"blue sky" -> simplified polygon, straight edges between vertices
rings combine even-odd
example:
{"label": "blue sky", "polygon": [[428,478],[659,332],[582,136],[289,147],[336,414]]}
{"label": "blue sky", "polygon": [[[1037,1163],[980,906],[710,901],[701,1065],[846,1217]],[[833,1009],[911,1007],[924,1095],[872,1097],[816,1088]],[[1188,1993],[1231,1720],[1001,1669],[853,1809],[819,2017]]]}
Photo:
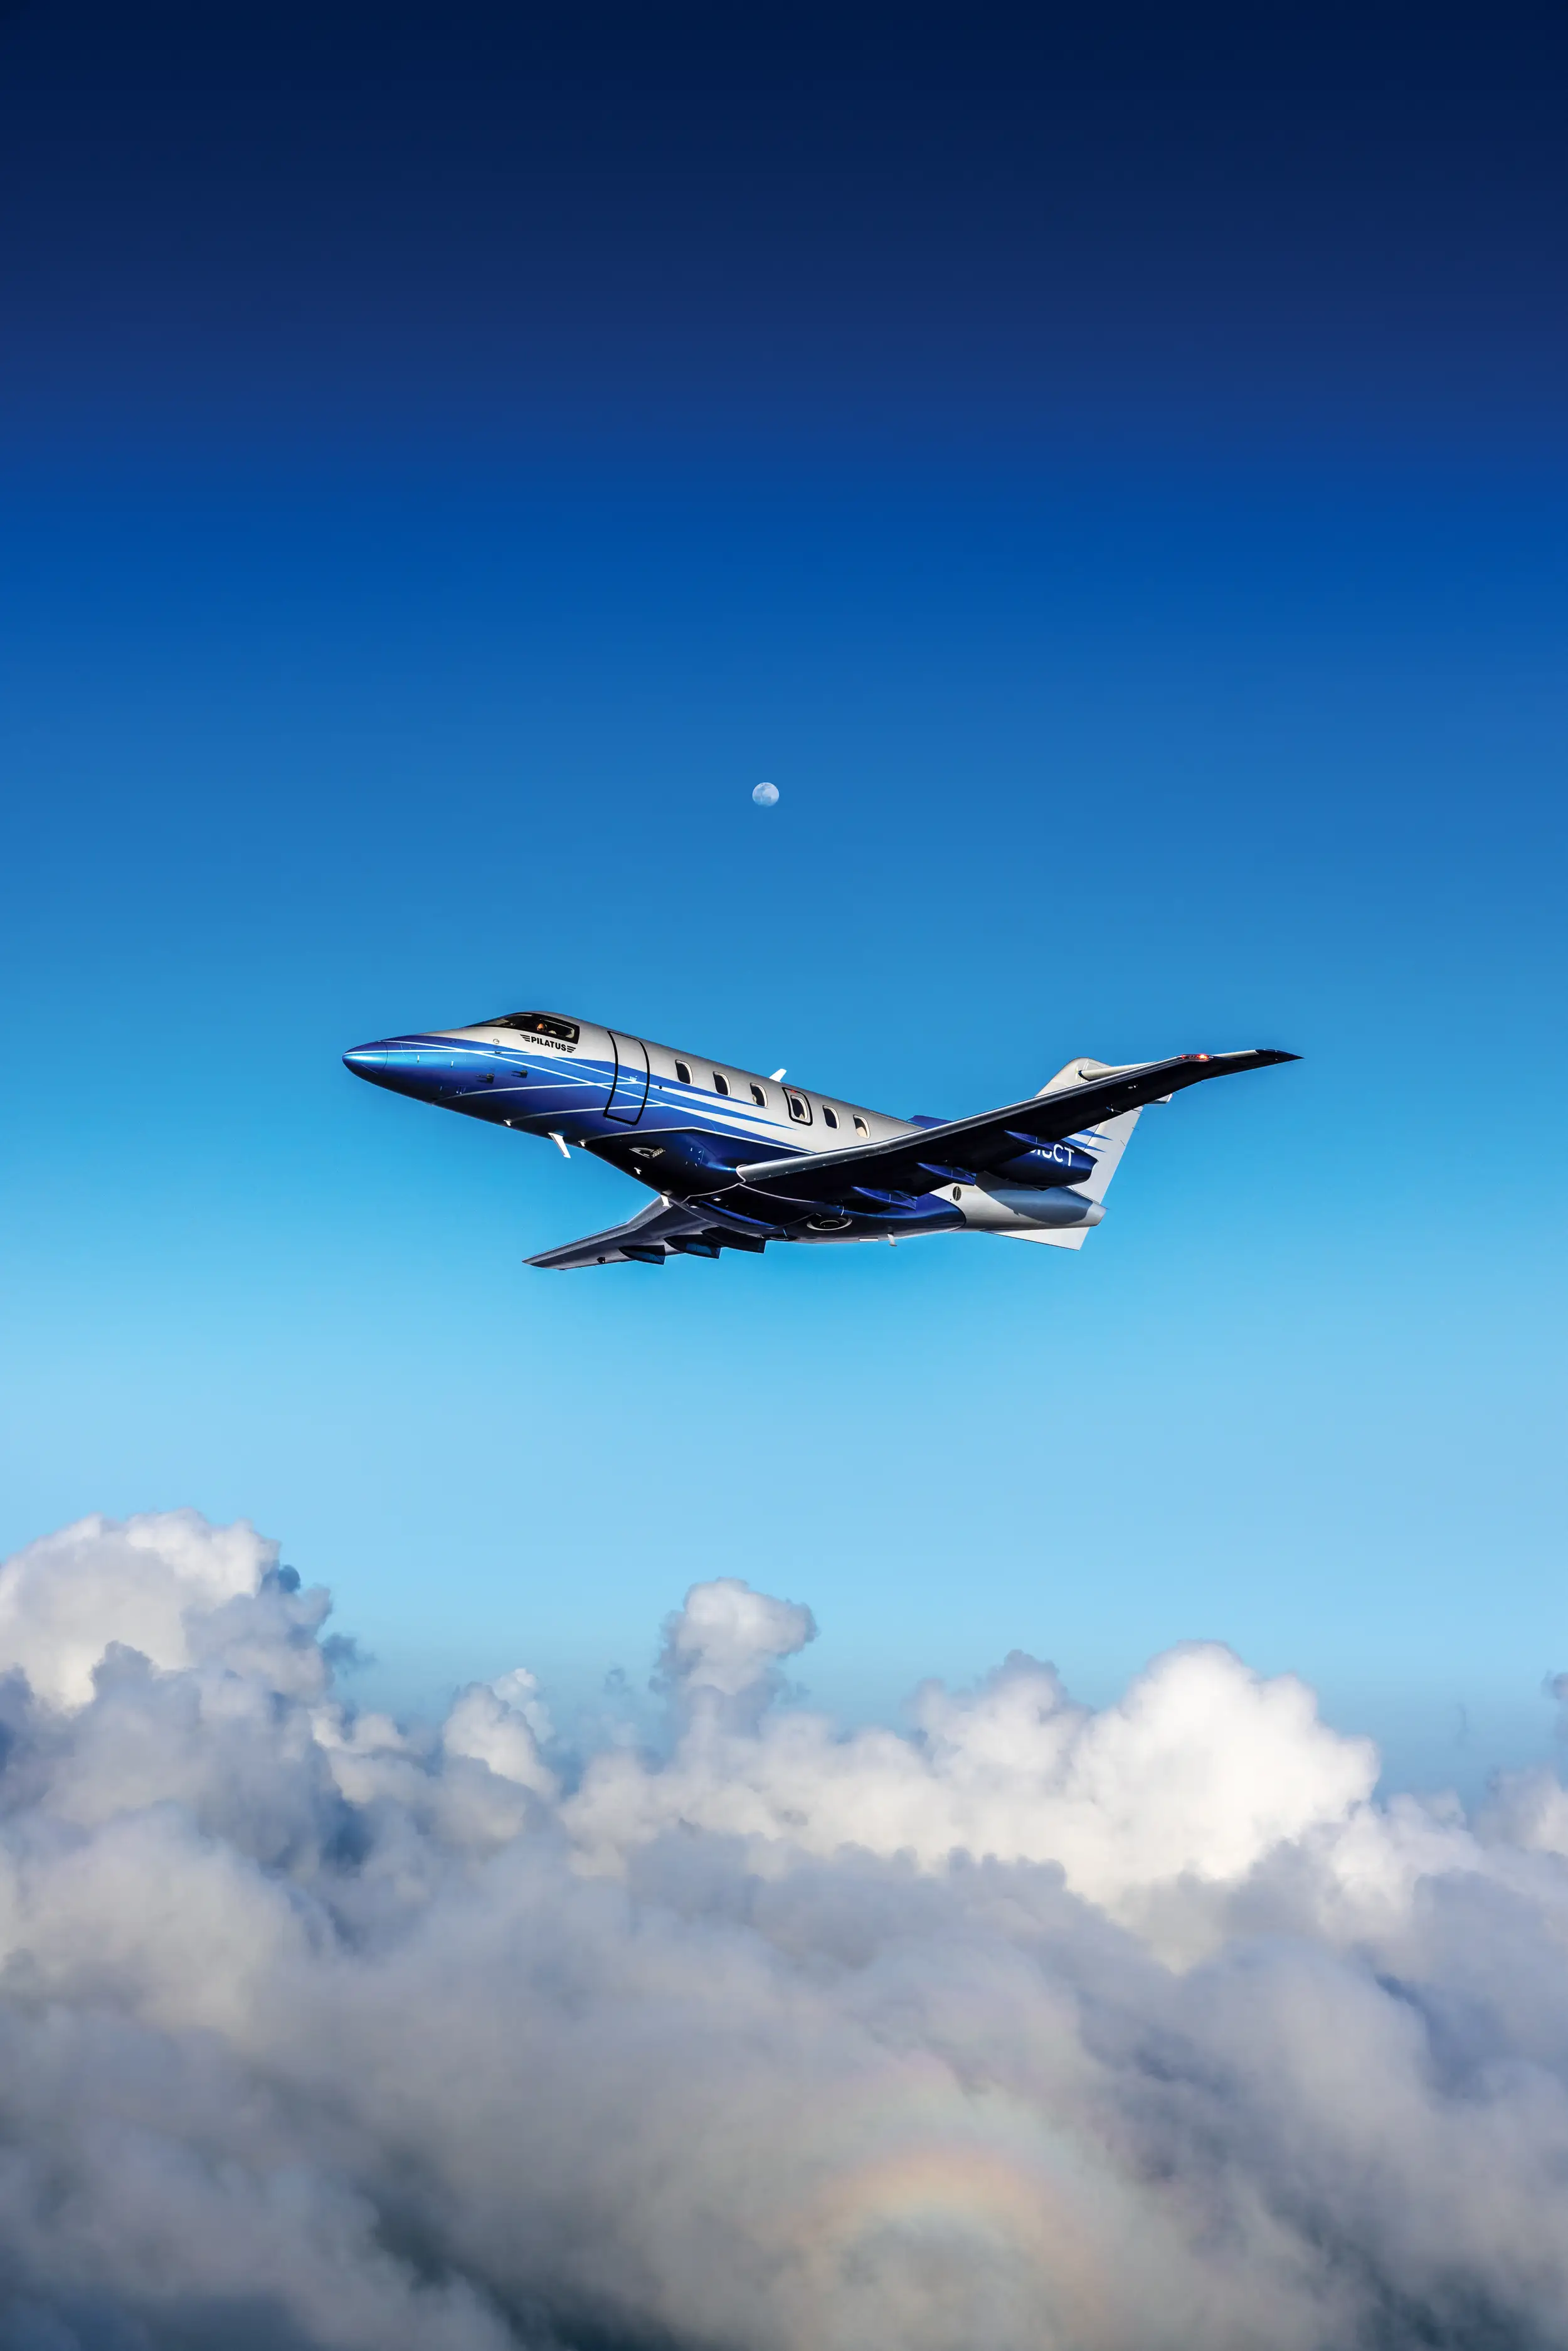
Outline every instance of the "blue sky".
{"label": "blue sky", "polygon": [[[1563,530],[1563,164],[1540,129],[1562,34],[1531,11],[1448,18],[1411,51],[1415,16],[1281,18],[1273,48],[1215,14],[1171,34],[1128,17],[1123,44],[966,41],[938,12],[914,12],[887,74],[811,12],[745,45],[715,12],[676,12],[662,47],[612,11],[578,45],[512,11],[393,9],[371,57],[368,12],[152,12],[134,47],[92,9],[39,7],[5,25],[17,358],[4,397],[4,958],[21,1061],[0,1204],[6,1328],[0,1536],[7,1548],[77,1513],[190,1503],[274,1531],[376,1656],[363,1687],[410,1704],[525,1659],[580,1698],[613,1666],[644,1676],[658,1620],[696,1577],[730,1572],[811,1602],[823,1630],[803,1677],[851,1712],[1030,1647],[1095,1698],[1170,1641],[1207,1635],[1316,1680],[1334,1718],[1384,1737],[1396,1775],[1465,1777],[1550,1743],[1542,1677],[1568,1663],[1562,1603]],[[1116,1060],[1261,1041],[1304,1060],[1150,1113],[1082,1256],[969,1240],[547,1278],[521,1257],[620,1217],[635,1195],[613,1174],[355,1085],[337,1056],[364,1037],[532,1003],[559,1006],[904,1112],[965,1113],[1038,1085],[1074,1051]]]}

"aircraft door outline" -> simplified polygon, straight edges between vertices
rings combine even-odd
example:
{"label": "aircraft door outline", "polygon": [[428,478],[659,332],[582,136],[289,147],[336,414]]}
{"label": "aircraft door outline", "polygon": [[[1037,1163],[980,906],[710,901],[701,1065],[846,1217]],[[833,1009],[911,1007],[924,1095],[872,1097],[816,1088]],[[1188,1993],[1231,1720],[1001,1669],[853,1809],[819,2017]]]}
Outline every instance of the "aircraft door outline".
{"label": "aircraft door outline", "polygon": [[649,1066],[646,1048],[642,1039],[609,1032],[616,1063],[614,1079],[605,1106],[605,1116],[629,1125],[639,1123],[645,1106],[649,1084]]}

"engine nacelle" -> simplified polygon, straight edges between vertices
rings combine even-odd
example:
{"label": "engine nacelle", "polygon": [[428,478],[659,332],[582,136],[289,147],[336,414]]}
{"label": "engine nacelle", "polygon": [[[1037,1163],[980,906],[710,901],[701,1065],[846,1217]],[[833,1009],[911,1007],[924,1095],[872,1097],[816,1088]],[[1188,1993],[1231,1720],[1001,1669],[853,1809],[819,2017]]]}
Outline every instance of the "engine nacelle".
{"label": "engine nacelle", "polygon": [[1082,1193],[1061,1187],[1040,1188],[1005,1186],[988,1181],[983,1189],[987,1196],[1021,1219],[1040,1227],[1060,1228],[1098,1225],[1104,1214],[1103,1205],[1087,1199]]}
{"label": "engine nacelle", "polygon": [[990,1171],[998,1178],[1010,1184],[1035,1185],[1047,1188],[1081,1185],[1093,1175],[1097,1163],[1094,1157],[1076,1146],[1061,1141],[1041,1144],[1014,1156]]}

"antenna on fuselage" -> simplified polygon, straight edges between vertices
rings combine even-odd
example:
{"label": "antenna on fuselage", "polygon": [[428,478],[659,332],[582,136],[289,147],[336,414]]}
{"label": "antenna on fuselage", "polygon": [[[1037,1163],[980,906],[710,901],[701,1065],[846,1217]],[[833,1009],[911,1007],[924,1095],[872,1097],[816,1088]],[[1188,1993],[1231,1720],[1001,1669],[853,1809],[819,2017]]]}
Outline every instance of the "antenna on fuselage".
{"label": "antenna on fuselage", "polygon": [[770,1074],[771,1081],[776,1082],[782,1081],[786,1074],[785,1069],[781,1067]]}

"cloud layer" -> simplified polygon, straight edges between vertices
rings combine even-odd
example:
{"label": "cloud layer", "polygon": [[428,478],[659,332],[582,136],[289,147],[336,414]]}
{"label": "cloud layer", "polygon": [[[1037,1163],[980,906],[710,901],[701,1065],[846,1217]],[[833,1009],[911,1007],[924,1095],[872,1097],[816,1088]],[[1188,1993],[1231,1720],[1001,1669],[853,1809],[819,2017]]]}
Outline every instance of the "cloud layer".
{"label": "cloud layer", "polygon": [[785,1698],[783,1670],[815,1632],[810,1611],[727,1578],[695,1587],[666,1626],[656,1677],[668,1714],[660,1750],[560,1753],[531,1675],[463,1692],[439,1729],[355,1710],[335,1691],[325,1594],[303,1592],[255,1532],[181,1512],[67,1528],[0,1568],[0,2345],[7,2351],[263,2346],[287,2351],[498,2351],[507,2345],[769,2351],[1321,2351],[1568,2345],[1568,1802],[1549,1774],[1507,1781],[1474,1822],[1451,1803],[1375,1802],[1375,1754],[1324,1727],[1304,1684],[1259,1678],[1221,1648],[1174,1650],[1102,1712],[1074,1705],[1049,1667],[1014,1655],[977,1691],[921,1690],[909,1732],[840,1729]]}

